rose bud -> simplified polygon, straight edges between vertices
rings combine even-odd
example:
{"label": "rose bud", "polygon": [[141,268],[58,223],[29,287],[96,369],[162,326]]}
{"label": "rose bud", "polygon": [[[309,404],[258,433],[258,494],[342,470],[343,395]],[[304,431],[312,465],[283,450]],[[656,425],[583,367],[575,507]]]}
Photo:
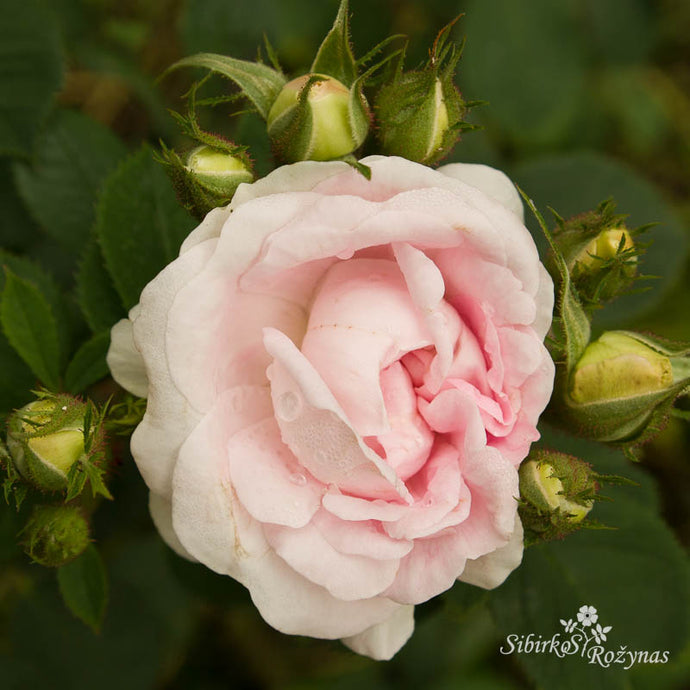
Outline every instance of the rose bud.
{"label": "rose bud", "polygon": [[187,159],[186,168],[193,176],[200,186],[220,198],[231,199],[239,184],[253,181],[253,176],[245,162],[239,157],[204,145],[192,150]]}
{"label": "rose bud", "polygon": [[642,232],[643,228],[632,231],[626,228],[624,222],[625,216],[615,213],[615,204],[611,201],[605,201],[594,210],[565,221],[559,218],[554,238],[566,262],[573,283],[586,307],[597,307],[623,293],[631,286],[637,275],[639,254],[645,249],[634,242],[633,235]]}
{"label": "rose bud", "polygon": [[84,456],[84,417],[87,405],[67,396],[46,397],[30,403],[13,414],[8,423],[7,445],[15,465],[20,474],[37,487],[44,490],[55,491],[65,488],[67,484],[67,473],[74,463]]}
{"label": "rose bud", "polygon": [[103,469],[98,465],[102,455],[103,435],[102,421],[92,403],[81,401],[65,394],[42,394],[39,399],[14,412],[8,422],[7,448],[15,468],[24,479],[43,491],[54,491],[67,490],[67,498],[71,499],[80,493],[87,479],[91,482],[92,493],[110,498],[110,494],[102,481]]}
{"label": "rose bud", "polygon": [[375,108],[377,119],[377,134],[384,154],[401,156],[420,163],[429,164],[436,162],[448,154],[458,139],[461,130],[474,128],[461,120],[468,108],[453,82],[456,65],[463,51],[454,46],[446,46],[452,24],[444,28],[435,42],[431,57],[425,69],[403,73],[402,66],[395,72],[392,80],[381,88],[376,97]]}
{"label": "rose bud", "polygon": [[41,565],[49,567],[58,567],[72,560],[81,554],[89,544],[89,526],[86,519],[77,507],[68,505],[52,506],[41,505],[35,507],[29,520],[22,531],[22,545],[26,554],[35,562]]}
{"label": "rose bud", "polygon": [[560,538],[577,529],[592,508],[599,485],[589,464],[573,456],[553,451],[538,450],[531,453],[527,461],[522,464],[519,472],[521,505],[519,510],[525,532],[527,542]]}
{"label": "rose bud", "polygon": [[351,153],[362,144],[368,134],[370,115],[366,102],[357,89],[349,89],[339,81],[323,74],[308,74],[293,80],[286,84],[271,107],[267,121],[268,131],[278,155],[286,161],[317,160],[322,161],[340,158]]}
{"label": "rose bud", "polygon": [[653,337],[625,331],[606,332],[597,340],[588,345],[570,375],[565,400],[559,411],[565,421],[584,435],[601,441],[622,442],[635,440],[649,425],[656,428],[674,400],[690,382],[690,370],[688,366],[688,351],[685,345],[669,345]]}

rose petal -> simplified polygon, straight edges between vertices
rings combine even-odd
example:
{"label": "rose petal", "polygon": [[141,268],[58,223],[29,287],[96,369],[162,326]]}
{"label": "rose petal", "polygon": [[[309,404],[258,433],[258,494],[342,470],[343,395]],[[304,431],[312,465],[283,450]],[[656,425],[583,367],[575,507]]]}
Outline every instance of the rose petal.
{"label": "rose petal", "polygon": [[409,493],[392,468],[368,448],[352,428],[340,407],[319,375],[287,336],[274,329],[267,328],[264,332],[265,349],[275,358],[268,371],[274,404],[283,439],[301,463],[316,479],[325,484],[333,483],[342,490],[372,498],[381,498],[411,500]]}
{"label": "rose petal", "polygon": [[363,436],[376,435],[390,428],[388,421],[379,379],[380,371],[397,360],[405,353],[431,344],[430,336],[413,304],[398,266],[392,261],[364,259],[353,259],[335,264],[325,275],[311,309],[307,330],[301,345],[301,351],[319,373],[343,409],[352,425]]}
{"label": "rose petal", "polygon": [[179,290],[201,271],[215,248],[216,240],[209,240],[196,246],[169,265],[150,282],[141,294],[140,311],[133,326],[134,341],[146,364],[146,370],[149,383],[147,409],[142,421],[132,435],[131,450],[143,478],[152,491],[165,497],[170,497],[172,475],[179,448],[201,417],[190,406],[188,401],[171,380],[165,342],[169,311]]}
{"label": "rose petal", "polygon": [[138,305],[130,311],[129,318],[118,321],[111,329],[111,341],[106,358],[108,366],[115,381],[121,386],[134,395],[145,398],[148,394],[148,381],[144,359],[135,345],[133,337],[133,321],[139,312]]}
{"label": "rose petal", "polygon": [[197,561],[184,547],[179,540],[174,530],[172,520],[172,505],[170,501],[165,498],[151,492],[149,492],[149,511],[154,524],[159,533],[168,546],[180,556],[188,560]]}
{"label": "rose petal", "polygon": [[414,606],[401,606],[385,621],[372,627],[357,635],[342,639],[343,644],[357,653],[368,656],[376,660],[390,660],[402,647],[412,635],[414,628]]}
{"label": "rose petal", "polygon": [[393,582],[399,567],[399,558],[384,560],[349,554],[344,554],[334,549],[313,524],[296,529],[270,524],[264,524],[264,532],[268,541],[278,555],[282,558],[295,570],[309,580],[324,587],[336,598],[346,601],[355,601],[377,596]]}
{"label": "rose petal", "polygon": [[269,548],[258,525],[244,510],[235,495],[230,477],[227,444],[234,433],[272,415],[270,396],[267,389],[258,387],[239,387],[222,394],[214,407],[191,433],[180,449],[173,480],[173,527],[180,541],[188,552],[214,571],[231,575],[244,584],[242,562],[251,556],[260,558]]}
{"label": "rose petal", "polygon": [[341,553],[345,554],[365,556],[372,559],[399,559],[408,554],[414,545],[411,541],[403,539],[393,539],[384,532],[379,522],[374,520],[354,521],[347,521],[338,518],[326,510],[321,510],[314,516],[313,523],[316,528],[332,547]]}
{"label": "rose petal", "polygon": [[338,489],[332,488],[329,492],[325,494],[322,501],[323,507],[335,516],[343,520],[352,521],[378,520],[385,521],[394,521],[399,519],[407,512],[407,506],[399,503],[390,503],[380,499],[371,500],[339,493]]}
{"label": "rose petal", "polygon": [[456,163],[438,167],[438,172],[471,185],[497,201],[517,216],[520,221],[524,223],[524,208],[519,194],[515,186],[503,172],[482,164]]}
{"label": "rose petal", "polygon": [[521,564],[523,552],[523,528],[519,516],[515,516],[515,527],[509,542],[505,545],[479,558],[467,561],[465,569],[458,579],[469,584],[489,589],[493,589],[503,583],[510,573]]}
{"label": "rose petal", "polygon": [[276,419],[269,417],[230,436],[227,447],[230,475],[239,500],[253,518],[263,523],[267,522],[297,528],[307,524],[321,505],[321,496],[326,489],[305,471],[282,440]]}

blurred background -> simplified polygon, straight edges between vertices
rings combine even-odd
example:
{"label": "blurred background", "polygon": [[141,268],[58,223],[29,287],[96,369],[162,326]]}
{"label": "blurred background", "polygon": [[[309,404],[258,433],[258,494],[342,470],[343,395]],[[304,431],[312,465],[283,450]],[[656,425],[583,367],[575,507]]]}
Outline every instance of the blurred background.
{"label": "blurred background", "polygon": [[[93,532],[109,567],[110,602],[102,632],[96,636],[64,609],[52,571],[31,565],[15,543],[21,522],[13,509],[0,504],[0,688],[213,690],[225,688],[494,690],[573,687],[681,690],[690,686],[687,549],[690,545],[690,425],[675,419],[634,468],[618,454],[543,430],[547,441],[576,452],[605,470],[633,477],[641,486],[611,491],[623,513],[603,504],[595,518],[627,526],[624,533],[580,533],[548,548],[534,547],[520,570],[494,595],[463,586],[417,609],[417,633],[393,662],[375,664],[334,643],[282,636],[263,623],[242,587],[176,557],[158,539],[148,517],[146,491],[122,441],[116,447],[116,469],[110,488],[116,499],[97,510]],[[480,130],[466,133],[447,161],[480,162],[505,170],[545,212],[548,205],[567,218],[614,196],[631,227],[657,221],[647,238],[653,242],[643,265],[645,292],[623,298],[597,315],[595,329],[629,327],[690,341],[690,2],[678,0],[350,0],[355,56],[360,56],[392,32],[409,35],[408,69],[424,62],[437,31],[462,12],[454,36],[468,38],[456,81],[465,99],[489,102],[470,113]],[[307,69],[338,8],[333,0],[1,0],[5,28],[0,27],[0,87],[9,106],[0,106],[0,239],[4,257],[27,257],[49,271],[60,290],[70,295],[85,257],[99,193],[105,179],[143,142],[188,147],[168,110],[181,110],[194,74],[183,70],[158,78],[178,58],[204,50],[254,60],[266,34],[288,74],[296,77]],[[672,649],[672,663],[620,673],[498,653],[507,632],[533,631],[547,637],[584,602],[599,605],[617,635],[613,647]],[[231,117],[220,106],[203,123],[249,148],[259,175],[274,167],[262,120],[250,114]],[[19,366],[0,370],[0,401],[3,412],[22,404],[31,383]],[[650,544],[666,540],[674,557],[660,564]],[[67,224],[84,228],[74,247],[65,242]],[[208,86],[220,95],[230,84],[215,77]],[[21,38],[25,60],[12,60]],[[636,522],[642,513],[655,515],[653,523]]]}

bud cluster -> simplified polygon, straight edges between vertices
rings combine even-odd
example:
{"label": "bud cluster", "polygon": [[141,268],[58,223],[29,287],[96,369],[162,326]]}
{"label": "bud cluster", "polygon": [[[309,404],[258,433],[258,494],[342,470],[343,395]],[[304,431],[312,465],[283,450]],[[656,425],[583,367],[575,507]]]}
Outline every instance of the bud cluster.
{"label": "bud cluster", "polygon": [[[265,121],[274,154],[282,162],[344,160],[368,176],[369,170],[357,163],[356,154],[366,141],[372,129],[376,130],[381,154],[402,156],[426,164],[433,163],[449,153],[463,129],[473,129],[461,119],[471,105],[464,102],[452,80],[463,49],[450,42],[451,23],[440,32],[430,52],[429,63],[420,70],[405,72],[403,66],[406,47],[389,50],[401,36],[389,37],[358,61],[351,49],[348,0],[341,0],[335,21],[319,48],[308,72],[290,80],[285,76],[270,45],[265,44],[272,65],[239,60],[226,56],[203,53],[180,60],[170,68],[201,67],[222,75],[236,84],[241,94]],[[198,143],[212,147],[202,155],[209,160],[199,166],[194,151],[185,164],[175,152],[164,149],[163,158],[168,166],[183,204],[198,216],[228,201],[239,183],[251,178],[251,169],[242,148],[199,128],[195,112],[194,94],[199,84],[192,87],[188,116],[176,115],[185,133]],[[215,159],[216,151],[235,157],[235,161]],[[373,75],[385,68],[385,74],[374,81]],[[373,113],[364,88],[371,92]],[[224,174],[221,187],[216,172]],[[209,176],[208,165],[213,167],[213,175]]]}
{"label": "bud cluster", "polygon": [[[91,402],[84,402],[69,395],[38,392],[37,398],[12,414],[8,420],[6,443],[2,449],[2,464],[7,472],[3,487],[6,501],[13,497],[18,510],[29,495],[33,498],[34,507],[22,531],[22,547],[33,561],[45,566],[60,566],[81,554],[89,544],[89,528],[88,515],[97,496],[112,498],[105,485],[103,412],[99,413]],[[81,495],[88,481],[91,496]]]}
{"label": "bud cluster", "polygon": [[548,411],[552,419],[580,435],[594,440],[621,445],[632,456],[633,449],[656,435],[666,422],[676,399],[690,388],[690,344],[670,343],[654,336],[628,331],[609,331],[592,342],[590,320],[593,309],[627,291],[637,276],[639,248],[632,239],[645,229],[628,230],[623,223],[624,217],[615,214],[613,202],[603,202],[596,210],[566,221],[557,216],[558,228],[552,235],[531,200],[527,199],[551,246],[551,265],[556,277],[558,296],[554,322],[548,342],[557,367],[555,392]]}

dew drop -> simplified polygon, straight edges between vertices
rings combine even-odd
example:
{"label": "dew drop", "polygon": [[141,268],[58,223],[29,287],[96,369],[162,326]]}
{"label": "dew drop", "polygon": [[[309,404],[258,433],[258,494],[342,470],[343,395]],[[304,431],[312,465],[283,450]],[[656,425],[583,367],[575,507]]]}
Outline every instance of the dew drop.
{"label": "dew drop", "polygon": [[307,480],[304,474],[300,473],[294,473],[289,476],[289,481],[298,486],[303,486],[307,484]]}
{"label": "dew drop", "polygon": [[423,503],[424,507],[430,508],[431,507],[434,505],[434,499],[431,497],[429,497],[425,499]]}
{"label": "dew drop", "polygon": [[354,250],[349,249],[351,250],[345,250],[341,252],[336,254],[336,258],[343,260],[348,260],[352,258],[354,254]]}
{"label": "dew drop", "polygon": [[302,400],[300,395],[291,391],[289,391],[282,394],[278,399],[276,403],[276,413],[279,418],[287,422],[294,421],[300,415],[302,408]]}

